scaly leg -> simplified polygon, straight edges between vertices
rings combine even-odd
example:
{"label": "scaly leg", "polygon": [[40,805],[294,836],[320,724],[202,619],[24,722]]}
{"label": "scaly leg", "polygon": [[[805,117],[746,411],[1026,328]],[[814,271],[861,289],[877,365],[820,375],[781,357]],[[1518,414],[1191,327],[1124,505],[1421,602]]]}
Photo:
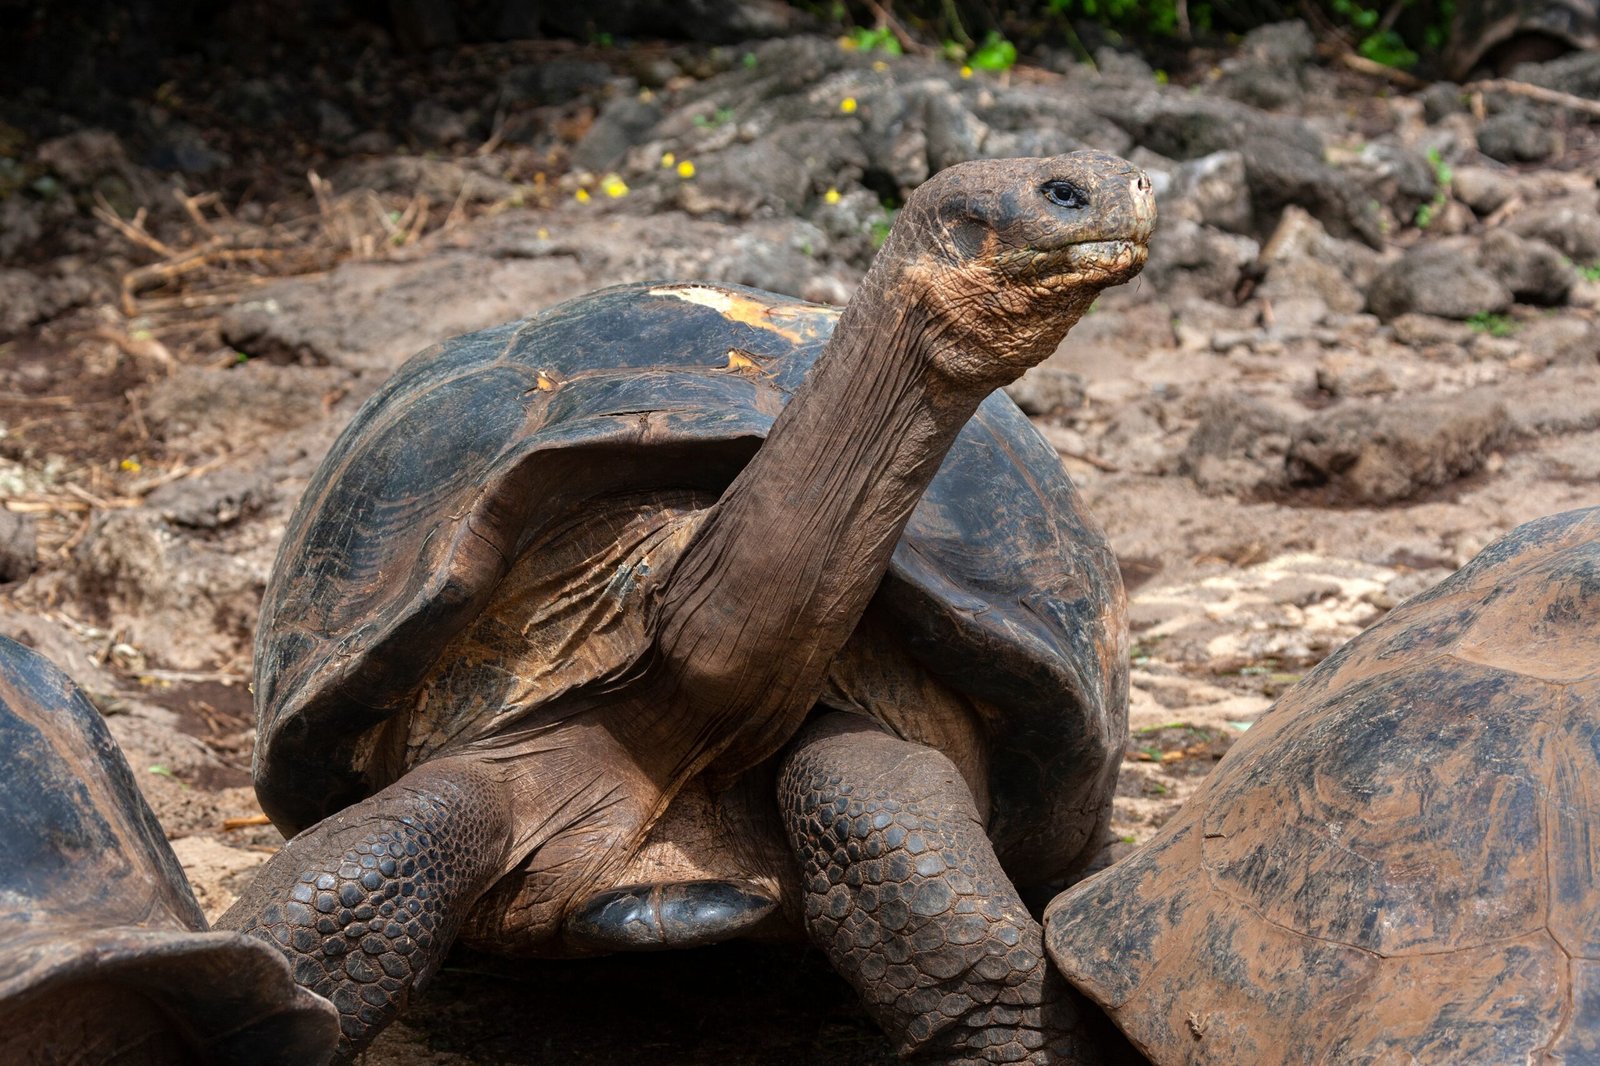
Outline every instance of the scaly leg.
{"label": "scaly leg", "polygon": [[426,763],[376,795],[322,821],[287,843],[216,925],[250,933],[277,945],[289,958],[298,983],[332,1001],[340,1013],[340,1051],[347,1056],[361,1049],[397,1014],[437,969],[471,906],[502,873],[511,836],[511,806],[504,787],[472,759],[456,758]]}
{"label": "scaly leg", "polygon": [[784,758],[778,798],[790,841],[804,865],[806,923],[811,936],[858,991],[870,1013],[898,1044],[902,1055],[950,1065],[995,1063],[1066,1064],[1141,1061],[1098,1011],[1051,968],[1043,949],[1042,932],[1001,868],[980,821],[970,790],[948,758],[935,750],[896,738],[876,723],[856,715],[833,713],[806,726]]}

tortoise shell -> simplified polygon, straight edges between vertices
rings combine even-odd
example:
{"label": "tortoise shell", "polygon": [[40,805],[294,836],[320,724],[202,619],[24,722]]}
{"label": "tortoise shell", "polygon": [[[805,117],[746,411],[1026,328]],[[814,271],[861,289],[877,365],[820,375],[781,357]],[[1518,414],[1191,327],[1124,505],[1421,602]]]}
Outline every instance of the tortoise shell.
{"label": "tortoise shell", "polygon": [[324,1063],[333,1053],[338,1021],[330,1004],[294,985],[287,963],[275,947],[241,933],[209,932],[181,868],[98,712],[59,670],[43,657],[6,637],[0,637],[0,807],[0,1042],[0,1061],[13,1064],[77,1062],[167,1064],[197,1062],[264,1063]]}
{"label": "tortoise shell", "polygon": [[1600,1062],[1600,513],[1592,508],[1535,521],[1508,533],[1445,582],[1402,605],[1319,666],[1256,723],[1173,820],[1141,852],[1058,896],[1045,915],[1049,952],[1068,978],[1096,1000],[1155,1063]]}
{"label": "tortoise shell", "polygon": [[[738,286],[625,285],[578,298],[528,319],[453,339],[413,357],[366,403],[332,448],[291,518],[264,600],[254,659],[259,730],[254,773],[263,809],[289,834],[387,785],[404,770],[379,742],[386,721],[414,712],[417,688],[453,639],[480,615],[525,549],[584,519],[598,501],[678,489],[713,501],[756,451],[777,414],[825,346],[838,316],[834,310]],[[1114,557],[1051,448],[1003,393],[995,393],[967,425],[910,520],[873,605],[917,662],[974,702],[989,733],[991,828],[1001,859],[1050,877],[1079,853],[1104,812],[1126,730],[1124,597]]]}

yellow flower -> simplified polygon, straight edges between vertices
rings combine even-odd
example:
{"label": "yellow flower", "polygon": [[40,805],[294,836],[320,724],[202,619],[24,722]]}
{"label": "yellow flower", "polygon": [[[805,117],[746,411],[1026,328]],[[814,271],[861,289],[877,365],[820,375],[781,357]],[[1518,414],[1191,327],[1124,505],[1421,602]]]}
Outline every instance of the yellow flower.
{"label": "yellow flower", "polygon": [[671,168],[674,164],[676,160],[675,154],[669,151],[663,153],[660,160],[660,164],[662,168]]}
{"label": "yellow flower", "polygon": [[857,109],[857,100],[853,97],[844,97],[840,103],[840,110],[845,114],[853,114]]}
{"label": "yellow flower", "polygon": [[973,77],[973,68],[968,65],[963,65],[960,69],[960,76],[965,79]]}
{"label": "yellow flower", "polygon": [[589,192],[583,188],[578,188],[574,194],[576,200],[581,203],[585,203],[589,202],[591,198]]}
{"label": "yellow flower", "polygon": [[872,68],[875,72],[882,73],[888,70],[888,64],[882,60],[873,61]]}
{"label": "yellow flower", "polygon": [[142,466],[135,458],[125,458],[120,463],[120,467],[123,471],[131,473],[138,473],[142,470]]}
{"label": "yellow flower", "polygon": [[609,174],[602,182],[602,189],[610,199],[620,198],[628,194],[629,188],[620,177],[614,174]]}
{"label": "yellow flower", "polygon": [[549,230],[541,226],[536,233],[538,239],[543,240],[549,239],[550,235]]}
{"label": "yellow flower", "polygon": [[841,194],[837,188],[831,187],[824,193],[824,199],[827,204],[831,205],[839,203],[841,199]]}
{"label": "yellow flower", "polygon": [[688,160],[683,160],[677,164],[676,170],[681,179],[689,179],[694,177],[696,170],[694,163]]}

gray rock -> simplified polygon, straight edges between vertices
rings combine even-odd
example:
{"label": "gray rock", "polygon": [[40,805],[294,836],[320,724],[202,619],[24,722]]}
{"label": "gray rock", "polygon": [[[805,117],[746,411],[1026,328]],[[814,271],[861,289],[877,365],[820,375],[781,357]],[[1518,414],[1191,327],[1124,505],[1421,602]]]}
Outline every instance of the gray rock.
{"label": "gray rock", "polygon": [[100,129],[85,129],[40,143],[35,155],[36,159],[69,186],[82,187],[91,185],[102,176],[123,171],[127,166],[127,159],[121,142],[113,133]]}
{"label": "gray rock", "polygon": [[1556,247],[1575,262],[1584,265],[1600,262],[1600,206],[1594,193],[1564,197],[1532,205],[1513,215],[1507,223],[1508,228],[1519,235],[1539,238]]}
{"label": "gray rock", "polygon": [[1507,163],[1540,162],[1561,154],[1564,138],[1550,125],[1546,111],[1526,106],[1516,106],[1490,116],[1480,124],[1477,134],[1478,148],[1486,156]]}
{"label": "gray rock", "polygon": [[1348,352],[1331,352],[1319,359],[1315,373],[1317,389],[1336,397],[1356,397],[1380,395],[1395,392],[1398,387],[1393,375],[1385,365],[1362,353]]}
{"label": "gray rock", "polygon": [[1005,391],[1023,412],[1031,416],[1041,416],[1071,410],[1082,406],[1085,394],[1084,382],[1080,375],[1060,368],[1041,365],[1028,370],[1020,379],[1005,387]]}
{"label": "gray rock", "polygon": [[1471,328],[1462,322],[1414,312],[1407,312],[1394,318],[1390,324],[1395,338],[1400,343],[1415,347],[1446,344],[1461,345],[1469,343],[1473,338],[1474,334]]}
{"label": "gray rock", "polygon": [[1296,20],[1260,26],[1246,34],[1233,55],[1223,61],[1214,89],[1223,95],[1263,109],[1280,108],[1299,100],[1306,90],[1305,72],[1314,53],[1315,42],[1309,29],[1303,22]]}
{"label": "gray rock", "polygon": [[1107,81],[1134,84],[1147,84],[1154,79],[1154,71],[1147,61],[1134,52],[1121,51],[1105,45],[1094,50],[1094,62],[1100,76]]}
{"label": "gray rock", "polygon": [[192,529],[214,530],[224,528],[263,511],[275,498],[274,486],[263,471],[220,470],[194,478],[173,481],[159,487],[148,496],[147,505],[176,526]]}
{"label": "gray rock", "polygon": [[1298,204],[1316,216],[1335,237],[1355,236],[1376,248],[1383,240],[1379,211],[1359,185],[1324,162],[1322,140],[1307,123],[1263,112],[1232,100],[1158,92],[1111,91],[1097,94],[1085,102],[1131,134],[1138,143],[1168,158],[1183,160],[1231,149],[1243,155],[1258,229],[1270,228],[1286,205]]}
{"label": "gray rock", "polygon": [[1446,397],[1407,399],[1392,403],[1345,403],[1304,421],[1297,429],[1287,453],[1286,470],[1291,483],[1303,486],[1331,485],[1345,500],[1374,506],[1396,502],[1477,471],[1509,434],[1510,422],[1505,405],[1489,390]]}
{"label": "gray rock", "polygon": [[629,149],[647,140],[651,131],[663,116],[662,107],[654,100],[642,100],[635,94],[621,94],[607,103],[583,138],[573,150],[573,164],[581,169],[601,170],[615,166]]}
{"label": "gray rock", "polygon": [[153,432],[163,441],[184,444],[195,452],[232,451],[261,443],[290,430],[299,430],[326,417],[326,408],[341,395],[349,375],[335,369],[286,367],[254,362],[227,370],[191,366],[154,384],[145,400],[145,417]]}
{"label": "gray rock", "polygon": [[[1600,41],[1592,41],[1587,51],[1580,51],[1544,63],[1523,63],[1514,68],[1513,77],[1532,84],[1592,100],[1600,100],[1600,51],[1595,51],[1593,46]],[[1600,30],[1600,13],[1589,3],[1591,24]],[[1553,4],[1552,9],[1561,6]]]}
{"label": "gray rock", "polygon": [[1583,319],[1563,315],[1540,318],[1523,326],[1517,333],[1515,338],[1524,351],[1547,364],[1583,366],[1593,366],[1600,361],[1600,327]]}
{"label": "gray rock", "polygon": [[1412,247],[1395,263],[1380,273],[1367,288],[1367,308],[1386,322],[1410,311],[1463,321],[1479,313],[1504,312],[1512,304],[1512,294],[1496,277],[1473,263],[1465,249],[1456,242],[1425,242]]}
{"label": "gray rock", "polygon": [[1360,185],[1323,162],[1320,151],[1310,154],[1287,140],[1267,140],[1250,143],[1240,149],[1245,156],[1258,220],[1274,217],[1289,205],[1303,207],[1325,225],[1331,235],[1342,238],[1357,237],[1375,249],[1383,246],[1384,236],[1379,207]]}
{"label": "gray rock", "polygon": [[516,187],[495,175],[483,172],[483,161],[462,161],[430,158],[414,155],[390,155],[377,158],[347,161],[333,168],[327,176],[337,190],[366,189],[408,197],[421,194],[433,204],[449,207],[459,202],[465,205],[487,205],[511,199],[518,193]]}
{"label": "gray rock", "polygon": [[[1168,196],[1179,203],[1174,210],[1203,224],[1236,233],[1248,233],[1254,220],[1244,157],[1237,151],[1221,151],[1182,163],[1173,173]],[[1165,214],[1173,214],[1164,198],[1161,206]]]}
{"label": "gray rock", "polygon": [[1480,264],[1509,289],[1520,302],[1549,306],[1564,304],[1578,276],[1574,266],[1555,248],[1538,238],[1525,238],[1505,229],[1497,229],[1486,235],[1481,242]]}
{"label": "gray rock", "polygon": [[423,145],[433,147],[443,147],[467,140],[472,120],[466,115],[430,99],[420,100],[413,108],[408,121],[408,127],[415,138]]}
{"label": "gray rock", "polygon": [[1436,169],[1426,155],[1399,144],[1387,141],[1370,142],[1363,150],[1351,170],[1359,179],[1368,196],[1388,210],[1397,224],[1404,225],[1412,221],[1421,205],[1432,200],[1439,191]]}
{"label": "gray rock", "polygon": [[182,669],[200,669],[231,656],[248,643],[258,601],[265,584],[267,561],[261,560],[258,568],[227,551],[184,537],[146,508],[104,512],[95,518],[87,536],[74,552],[70,564],[72,580],[81,602],[101,605],[109,627],[125,633],[127,641],[157,661]]}
{"label": "gray rock", "polygon": [[1582,367],[1555,367],[1535,376],[1511,379],[1498,386],[1496,391],[1508,410],[1512,431],[1519,436],[1541,440],[1556,436],[1600,430],[1600,368],[1591,365]]}
{"label": "gray rock", "polygon": [[515,319],[590,287],[574,259],[563,256],[500,260],[465,252],[446,252],[410,262],[345,262],[323,276],[287,279],[257,290],[252,299],[233,306],[223,314],[220,326],[224,342],[255,360],[310,366],[331,365],[353,370],[389,370],[425,346],[458,334]]}
{"label": "gray rock", "polygon": [[0,584],[21,580],[37,569],[37,523],[33,516],[16,513],[0,506]]}
{"label": "gray rock", "polygon": [[1460,86],[1451,82],[1435,82],[1430,84],[1418,94],[1423,104],[1425,121],[1431,125],[1438,124],[1448,116],[1463,113],[1468,109]]}
{"label": "gray rock", "polygon": [[1163,224],[1159,238],[1151,243],[1150,256],[1142,275],[1145,283],[1170,298],[1177,299],[1184,295],[1197,295],[1210,300],[1231,300],[1245,268],[1255,260],[1260,246],[1250,238],[1223,232],[1182,218]]}
{"label": "gray rock", "polygon": [[604,64],[579,58],[554,56],[540,62],[513,67],[501,78],[500,93],[502,105],[545,105],[566,103],[586,91],[604,85],[614,76],[611,68]]}
{"label": "gray rock", "polygon": [[1513,197],[1517,192],[1515,175],[1507,171],[1481,166],[1462,166],[1453,170],[1452,191],[1455,197],[1479,215],[1487,215],[1498,209]]}
{"label": "gray rock", "polygon": [[810,19],[797,6],[774,0],[684,0],[666,5],[655,0],[614,0],[606,5],[553,4],[539,6],[545,24],[583,40],[597,32],[634,37],[684,37],[710,43],[732,43],[793,33],[805,27]]}
{"label": "gray rock", "polygon": [[1284,463],[1295,419],[1263,400],[1245,394],[1227,393],[1203,398],[1198,413],[1199,421],[1178,458],[1178,471],[1192,479],[1199,488],[1210,494],[1234,494],[1252,492],[1266,486],[1282,484]]}
{"label": "gray rock", "polygon": [[0,338],[20,333],[91,299],[97,292],[94,278],[86,272],[48,273],[38,270],[0,269]]}

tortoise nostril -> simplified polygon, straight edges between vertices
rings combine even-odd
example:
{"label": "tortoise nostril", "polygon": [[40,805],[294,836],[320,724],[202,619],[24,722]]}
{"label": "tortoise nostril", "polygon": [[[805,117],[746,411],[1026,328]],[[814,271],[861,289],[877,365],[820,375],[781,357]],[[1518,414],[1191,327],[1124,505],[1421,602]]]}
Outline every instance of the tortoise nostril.
{"label": "tortoise nostril", "polygon": [[1136,188],[1141,192],[1147,192],[1151,191],[1151,182],[1147,174],[1141,172],[1138,176],[1135,183]]}

